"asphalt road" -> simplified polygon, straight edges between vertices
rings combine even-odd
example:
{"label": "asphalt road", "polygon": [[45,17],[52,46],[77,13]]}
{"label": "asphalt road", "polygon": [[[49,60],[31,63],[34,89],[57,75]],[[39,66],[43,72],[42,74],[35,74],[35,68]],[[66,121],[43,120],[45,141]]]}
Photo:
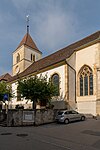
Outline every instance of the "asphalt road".
{"label": "asphalt road", "polygon": [[0,127],[0,150],[100,150],[100,119],[97,120],[93,119],[88,119],[88,120],[81,122],[77,122],[66,125],[62,124],[58,124],[54,123],[40,126],[36,127]]}

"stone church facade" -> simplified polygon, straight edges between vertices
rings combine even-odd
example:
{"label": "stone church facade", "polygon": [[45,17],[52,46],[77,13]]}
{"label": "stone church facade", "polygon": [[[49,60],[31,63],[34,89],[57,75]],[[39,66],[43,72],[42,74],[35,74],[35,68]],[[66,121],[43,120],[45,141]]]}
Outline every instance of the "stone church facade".
{"label": "stone church facade", "polygon": [[15,98],[14,96],[9,104],[10,107],[14,108],[17,104],[24,105],[25,108],[31,108],[32,103],[29,100],[26,104],[26,100],[19,100],[17,96],[18,95],[17,90],[17,80],[20,78],[28,77],[42,74],[43,76],[46,75],[56,81],[59,85],[59,95],[55,97],[52,101],[57,101],[58,103],[62,101],[66,102],[68,106],[68,108],[72,109],[76,109],[78,111],[82,113],[96,115],[100,114],[100,31],[97,32],[85,38],[66,47],[46,57],[42,58],[42,52],[38,50],[37,46],[36,45],[32,39],[29,33],[26,33],[26,34],[15,51],[13,53],[13,76],[9,81],[9,82],[12,86],[12,92],[15,93]]}

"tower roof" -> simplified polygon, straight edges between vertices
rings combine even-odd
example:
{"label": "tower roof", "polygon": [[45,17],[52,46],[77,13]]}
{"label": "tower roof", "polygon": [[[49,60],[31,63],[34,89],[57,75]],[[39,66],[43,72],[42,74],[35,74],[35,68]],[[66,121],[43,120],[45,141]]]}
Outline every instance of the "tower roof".
{"label": "tower roof", "polygon": [[17,49],[23,45],[25,45],[33,49],[34,49],[40,53],[43,53],[40,51],[39,50],[33,40],[29,33],[26,33],[22,40],[17,48]]}

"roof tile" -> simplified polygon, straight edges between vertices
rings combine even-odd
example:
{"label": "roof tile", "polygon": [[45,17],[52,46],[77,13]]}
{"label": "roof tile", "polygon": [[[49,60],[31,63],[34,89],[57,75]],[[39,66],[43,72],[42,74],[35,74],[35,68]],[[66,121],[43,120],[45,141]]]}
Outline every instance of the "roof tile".
{"label": "roof tile", "polygon": [[23,45],[25,45],[33,49],[34,49],[40,53],[41,53],[34,42],[29,33],[26,33],[22,40],[17,48],[17,49]]}
{"label": "roof tile", "polygon": [[3,81],[1,80],[6,81],[7,81],[11,80],[12,76],[8,73],[5,74],[1,76],[0,77],[0,81]]}

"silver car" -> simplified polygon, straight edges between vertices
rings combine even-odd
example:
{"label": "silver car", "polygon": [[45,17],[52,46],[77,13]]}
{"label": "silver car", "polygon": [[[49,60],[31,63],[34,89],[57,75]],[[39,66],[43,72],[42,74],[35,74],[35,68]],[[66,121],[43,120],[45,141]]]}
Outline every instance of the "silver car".
{"label": "silver car", "polygon": [[67,124],[70,122],[74,121],[78,121],[79,120],[84,121],[86,118],[84,114],[81,114],[73,110],[61,110],[63,111],[59,111],[56,116],[56,118],[55,118],[57,122],[59,122]]}

